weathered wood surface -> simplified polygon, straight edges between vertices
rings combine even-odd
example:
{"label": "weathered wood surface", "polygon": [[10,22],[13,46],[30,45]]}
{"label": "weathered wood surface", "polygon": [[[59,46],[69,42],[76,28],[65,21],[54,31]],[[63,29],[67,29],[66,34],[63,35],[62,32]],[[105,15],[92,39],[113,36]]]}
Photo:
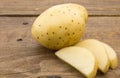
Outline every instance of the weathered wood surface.
{"label": "weathered wood surface", "polygon": [[[32,24],[36,17],[22,17],[16,16],[18,17],[0,17],[0,78],[83,78],[85,77],[73,68],[56,57],[54,54],[55,51],[51,51],[43,47],[34,40],[31,35],[31,28]],[[117,53],[119,60],[119,64],[120,62],[120,17],[89,17],[86,28],[84,39],[91,38],[95,38],[107,43],[113,47]],[[119,65],[115,70],[111,70],[111,69],[104,75],[100,73],[97,74],[96,78],[119,78],[120,76],[120,63]]]}
{"label": "weathered wood surface", "polygon": [[120,0],[0,0],[0,15],[38,15],[46,9],[53,5],[54,5],[62,3],[77,3],[83,5],[88,9],[89,15],[113,15],[118,16],[116,15],[120,16]]}
{"label": "weathered wood surface", "polygon": [[85,34],[83,38],[84,39],[91,38],[95,38],[102,41],[107,43],[113,47],[117,53],[119,61],[119,63],[118,67],[114,70],[109,70],[105,75],[98,72],[96,78],[119,78],[120,76],[120,25],[120,0],[0,0],[0,78],[86,78],[76,70],[56,57],[54,54],[55,51],[52,51],[47,49],[43,47],[34,40],[31,35],[31,27],[33,22],[38,15],[48,8],[54,5],[62,3],[70,3],[72,2],[84,5],[87,9],[89,13],[90,16],[87,23]]}

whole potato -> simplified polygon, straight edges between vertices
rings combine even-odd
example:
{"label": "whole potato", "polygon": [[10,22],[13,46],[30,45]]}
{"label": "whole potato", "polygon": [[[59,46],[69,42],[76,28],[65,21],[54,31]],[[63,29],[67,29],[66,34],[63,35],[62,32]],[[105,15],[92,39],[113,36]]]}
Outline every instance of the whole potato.
{"label": "whole potato", "polygon": [[61,48],[73,45],[77,43],[81,38],[83,34],[86,20],[87,20],[88,16],[86,9],[82,6],[77,4],[69,3],[65,4],[62,4],[54,6],[50,8],[45,11],[39,16],[38,17],[33,24],[32,29],[32,34],[35,39],[42,45],[47,48],[55,50],[61,49]]}

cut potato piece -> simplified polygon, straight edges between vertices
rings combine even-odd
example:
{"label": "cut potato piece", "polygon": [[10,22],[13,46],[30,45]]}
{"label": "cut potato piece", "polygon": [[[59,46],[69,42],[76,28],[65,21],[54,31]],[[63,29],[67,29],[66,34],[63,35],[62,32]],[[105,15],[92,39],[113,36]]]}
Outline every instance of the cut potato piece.
{"label": "cut potato piece", "polygon": [[98,62],[98,66],[99,70],[103,72],[104,73],[108,71],[110,62],[109,61],[106,51],[103,45],[98,41],[94,39],[89,39],[85,40],[81,42],[80,41],[77,45],[76,43],[76,46],[84,47],[90,50],[96,57]]}
{"label": "cut potato piece", "polygon": [[95,57],[90,51],[85,48],[75,47],[66,47],[68,48],[64,48],[56,52],[55,55],[59,57],[61,59],[75,68],[83,74],[88,78],[94,78],[96,76],[97,68],[98,70],[97,59],[96,61]]}
{"label": "cut potato piece", "polygon": [[116,68],[118,64],[118,60],[117,56],[115,52],[110,46],[105,43],[102,42],[102,43],[105,48],[108,55],[108,57],[110,61],[110,66],[112,69]]}

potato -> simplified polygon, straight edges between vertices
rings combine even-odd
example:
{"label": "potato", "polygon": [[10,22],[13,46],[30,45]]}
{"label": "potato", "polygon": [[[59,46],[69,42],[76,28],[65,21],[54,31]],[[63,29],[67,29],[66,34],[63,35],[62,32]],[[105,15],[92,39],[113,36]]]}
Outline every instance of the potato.
{"label": "potato", "polygon": [[118,66],[118,59],[117,55],[115,51],[112,47],[107,44],[103,42],[101,42],[103,45],[107,53],[108,57],[110,61],[110,68],[114,69],[115,68]]}
{"label": "potato", "polygon": [[88,49],[89,51],[90,49],[90,53],[91,52],[95,55],[98,62],[98,67],[101,72],[106,73],[108,71],[110,64],[110,62],[106,51],[104,47],[98,40],[94,39],[87,39],[83,41],[76,44],[75,46],[83,47]]}
{"label": "potato", "polygon": [[39,16],[38,17],[33,24],[32,29],[32,34],[35,39],[42,45],[47,48],[55,50],[61,49],[61,48],[73,45],[77,43],[81,38],[83,34],[85,26],[85,23],[88,17],[87,11],[83,6],[76,4],[70,3],[66,3],[68,4],[62,4],[54,6],[50,8],[45,11]]}
{"label": "potato", "polygon": [[93,52],[91,52],[85,48],[81,47],[77,47],[73,46],[75,47],[67,47],[57,51],[55,54],[57,56],[62,60],[69,64],[70,65],[75,68],[83,74],[88,78],[95,78],[97,72],[98,66],[97,60],[93,54],[91,53]]}

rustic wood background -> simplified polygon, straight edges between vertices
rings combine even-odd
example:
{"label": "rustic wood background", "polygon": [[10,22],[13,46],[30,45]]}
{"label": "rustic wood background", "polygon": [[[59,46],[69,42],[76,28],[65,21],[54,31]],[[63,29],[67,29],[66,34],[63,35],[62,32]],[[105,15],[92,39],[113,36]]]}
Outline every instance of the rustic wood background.
{"label": "rustic wood background", "polygon": [[[107,43],[113,47],[117,53],[119,60],[119,64],[120,62],[120,0],[0,0],[0,78],[85,78],[83,75],[73,68],[59,59],[54,55],[54,51],[51,51],[43,47],[34,40],[31,35],[31,28],[32,24],[36,17],[46,9],[53,5],[64,3],[70,3],[72,2],[80,4],[85,6],[89,12],[89,16],[84,37],[84,39],[90,38],[94,38],[102,41]],[[106,74],[102,74],[99,72],[96,77],[97,78],[119,78],[120,76],[120,63],[119,65],[116,69],[112,70],[110,69]]]}

